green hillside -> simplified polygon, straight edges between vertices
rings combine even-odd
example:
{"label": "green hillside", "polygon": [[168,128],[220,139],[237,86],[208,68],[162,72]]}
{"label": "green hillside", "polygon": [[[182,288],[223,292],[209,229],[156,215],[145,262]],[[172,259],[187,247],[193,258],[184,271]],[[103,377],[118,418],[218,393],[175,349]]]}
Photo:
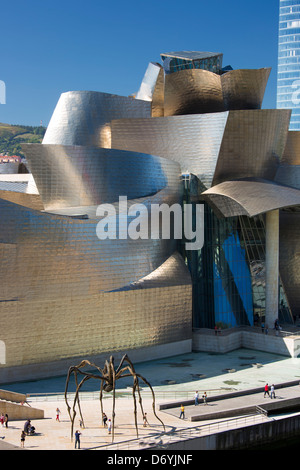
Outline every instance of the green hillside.
{"label": "green hillside", "polygon": [[24,157],[21,147],[21,143],[41,143],[46,130],[46,128],[39,126],[40,127],[17,125],[13,125],[2,123],[0,123],[0,154],[6,154],[11,156],[16,155]]}

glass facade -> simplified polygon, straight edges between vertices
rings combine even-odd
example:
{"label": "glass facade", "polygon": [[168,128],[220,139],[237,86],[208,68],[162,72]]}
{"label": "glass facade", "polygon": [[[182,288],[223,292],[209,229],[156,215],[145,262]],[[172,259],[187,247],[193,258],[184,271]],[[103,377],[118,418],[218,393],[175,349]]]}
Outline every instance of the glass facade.
{"label": "glass facade", "polygon": [[279,27],[278,62],[277,87],[277,108],[283,108],[292,109],[292,115],[290,123],[290,130],[300,130],[300,0],[280,0]]}
{"label": "glass facade", "polygon": [[253,301],[251,273],[245,247],[241,240],[239,230],[239,218],[235,217],[229,218],[218,218],[207,204],[193,196],[197,191],[194,185],[196,180],[193,178],[185,183],[185,202],[204,205],[204,245],[201,250],[186,251],[184,255],[191,274],[193,286],[193,328],[212,328],[216,325],[222,328],[229,328],[242,325],[253,325]]}
{"label": "glass facade", "polygon": [[[184,177],[185,202],[195,204],[204,204],[205,211],[204,224],[204,244],[201,250],[188,251],[184,252],[184,243],[181,250],[191,273],[193,288],[193,328],[213,328],[217,325],[223,329],[237,326],[250,325],[265,319],[265,288],[265,221],[263,215],[250,218],[245,216],[239,217],[219,218],[208,205],[199,199],[198,193],[201,189],[193,176]],[[279,321],[291,323],[292,317],[283,286],[280,280],[278,306],[279,304]]]}
{"label": "glass facade", "polygon": [[190,57],[187,53],[187,57],[174,57],[166,55],[161,54],[161,56],[165,73],[167,74],[187,69],[202,69],[210,71],[215,73],[219,73],[222,67],[222,62],[223,54],[215,54],[215,55],[203,53],[203,56],[193,56],[191,53]]}
{"label": "glass facade", "polygon": [[[265,217],[261,215],[252,218],[244,217],[239,217],[239,230],[242,241],[242,244],[246,252],[252,280],[253,304],[253,311],[254,317],[264,318],[265,312],[265,290],[266,286],[265,279]],[[292,315],[281,279],[279,279],[279,295],[278,304],[279,308],[278,315],[281,322],[291,323],[292,319]]]}

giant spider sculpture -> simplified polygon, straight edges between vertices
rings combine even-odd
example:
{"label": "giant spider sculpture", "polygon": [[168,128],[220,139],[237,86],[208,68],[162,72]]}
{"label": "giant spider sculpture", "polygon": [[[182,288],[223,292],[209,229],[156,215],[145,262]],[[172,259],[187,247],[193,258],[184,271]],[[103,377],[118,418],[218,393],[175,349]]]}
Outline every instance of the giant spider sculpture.
{"label": "giant spider sculpture", "polygon": [[[115,370],[114,363],[114,358],[111,356],[109,361],[106,361],[103,369],[87,360],[83,360],[79,365],[70,367],[68,372],[65,389],[65,399],[68,411],[71,421],[71,439],[73,436],[74,424],[76,413],[75,407],[77,402],[82,423],[84,424],[83,418],[80,405],[79,394],[80,389],[85,382],[90,379],[97,379],[101,381],[100,392],[101,416],[103,416],[103,402],[102,404],[103,391],[108,392],[113,392],[112,423],[112,442],[114,439],[115,405],[115,387],[117,379],[128,377],[133,377],[133,389],[134,411],[135,425],[137,436],[138,437],[137,415],[136,396],[135,394],[137,390],[142,414],[144,417],[141,394],[140,392],[139,379],[140,379],[147,385],[148,385],[152,393],[152,404],[154,415],[162,424],[165,430],[164,424],[157,415],[155,409],[155,397],[153,389],[149,382],[143,377],[140,374],[136,373],[133,365],[127,355],[124,355],[121,360],[119,366]],[[71,413],[71,407],[69,406],[67,396],[69,383],[72,373],[74,373],[75,379],[76,389],[73,406],[73,413]],[[85,371],[81,370],[86,366],[96,369],[100,374]],[[78,373],[84,376],[80,382],[78,382]]]}

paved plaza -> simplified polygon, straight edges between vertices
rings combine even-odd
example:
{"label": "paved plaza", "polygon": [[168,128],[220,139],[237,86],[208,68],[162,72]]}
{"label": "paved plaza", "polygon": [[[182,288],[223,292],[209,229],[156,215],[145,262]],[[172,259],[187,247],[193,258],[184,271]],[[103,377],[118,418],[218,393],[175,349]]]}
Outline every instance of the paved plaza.
{"label": "paved plaza", "polygon": [[[114,441],[123,449],[138,449],[145,444],[164,442],[166,434],[185,430],[215,421],[206,416],[204,421],[192,421],[191,417],[195,414],[205,414],[226,407],[241,407],[251,403],[256,405],[272,401],[269,397],[264,398],[262,392],[245,397],[242,392],[249,389],[264,387],[265,383],[276,384],[300,380],[300,360],[252,350],[240,349],[226,354],[193,353],[158,360],[147,363],[136,364],[136,370],[150,382],[155,390],[157,415],[163,422],[166,429],[154,415],[152,408],[152,399],[147,386],[141,383],[144,410],[147,414],[149,425],[144,428],[142,416],[137,399],[138,414],[137,414],[139,441],[136,434],[132,393],[132,380],[126,379],[119,380],[117,393],[115,432]],[[65,377],[54,378],[23,383],[6,385],[1,388],[12,391],[29,394],[28,402],[32,407],[43,409],[45,418],[32,423],[36,428],[36,435],[26,437],[24,448],[30,450],[74,450],[74,442],[70,439],[71,426],[64,398]],[[84,422],[84,428],[79,427],[79,413],[75,419],[75,429],[81,429],[81,449],[89,449],[100,450],[112,442],[112,437],[102,425],[100,413],[99,391],[99,381],[89,381],[83,391],[81,400]],[[23,421],[9,421],[8,428],[0,427],[0,449],[8,449],[11,445],[20,450],[20,436],[24,425]],[[210,401],[217,395],[229,394],[235,391],[240,391],[242,396],[231,399],[214,401],[196,406],[192,404],[185,408],[185,419],[179,419],[180,409],[180,401],[192,400],[196,389],[201,395],[206,391]],[[300,396],[300,385],[277,390],[276,401]],[[104,395],[104,410],[110,419],[112,412],[112,393]],[[159,410],[158,404],[176,402],[173,408]],[[55,420],[57,406],[61,412],[59,421]],[[69,404],[73,405],[71,393]]]}

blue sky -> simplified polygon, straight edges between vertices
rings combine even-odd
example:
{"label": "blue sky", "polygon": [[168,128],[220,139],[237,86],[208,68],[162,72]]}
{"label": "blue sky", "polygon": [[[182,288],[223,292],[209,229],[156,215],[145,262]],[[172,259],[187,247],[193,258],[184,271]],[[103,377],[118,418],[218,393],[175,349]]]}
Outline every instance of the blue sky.
{"label": "blue sky", "polygon": [[181,0],[130,0],[126,1],[116,0],[107,1],[99,0],[55,0],[42,2],[37,0],[10,0],[0,7],[1,28],[0,69],[0,79],[6,83],[6,104],[0,104],[0,122],[29,125],[47,125],[61,93],[72,90],[91,90],[127,96],[137,91],[149,62],[160,61],[160,53],[183,50],[223,52],[223,66],[230,64],[234,69],[268,67],[272,69],[263,104],[263,108],[276,108],[277,45],[278,31],[279,0]]}

